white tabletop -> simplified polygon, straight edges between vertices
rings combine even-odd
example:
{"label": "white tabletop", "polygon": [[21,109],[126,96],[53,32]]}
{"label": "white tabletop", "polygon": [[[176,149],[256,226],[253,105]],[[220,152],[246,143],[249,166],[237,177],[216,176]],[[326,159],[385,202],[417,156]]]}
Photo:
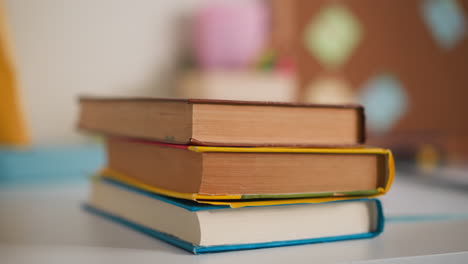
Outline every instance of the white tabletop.
{"label": "white tabletop", "polygon": [[195,256],[185,251],[82,211],[79,204],[86,199],[87,186],[84,182],[71,185],[32,187],[24,187],[12,189],[0,189],[0,263],[139,263],[178,263],[182,262],[197,263],[312,263],[332,263],[461,252],[468,251],[468,193],[450,190],[417,182],[405,177],[398,177],[389,195],[382,198],[385,213],[388,219],[384,233],[379,237],[371,239],[245,251],[220,253]]}

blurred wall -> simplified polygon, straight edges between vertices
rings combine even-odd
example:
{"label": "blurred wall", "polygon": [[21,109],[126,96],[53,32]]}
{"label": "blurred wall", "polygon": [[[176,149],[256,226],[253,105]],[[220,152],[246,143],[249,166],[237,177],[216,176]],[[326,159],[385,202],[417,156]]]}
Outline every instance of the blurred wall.
{"label": "blurred wall", "polygon": [[366,0],[355,1],[301,0],[289,1],[275,0],[274,13],[289,12],[276,17],[276,25],[283,25],[277,30],[273,30],[276,46],[285,47],[289,44],[290,49],[281,49],[282,52],[291,52],[296,59],[298,72],[299,93],[303,101],[321,103],[341,103],[360,102],[366,107],[366,125],[368,129],[368,144],[391,148],[400,157],[408,158],[433,152],[447,162],[462,162],[468,159],[468,122],[466,122],[468,90],[468,0],[382,0],[378,1]]}
{"label": "blurred wall", "polygon": [[138,0],[134,1],[118,0],[5,0],[14,50],[17,61],[23,104],[33,142],[37,144],[81,142],[85,139],[74,130],[78,111],[77,96],[81,94],[118,95],[142,95],[171,96],[171,77],[176,65],[176,60],[182,49],[185,18],[192,9],[204,2],[199,0],[156,1],[152,0]]}

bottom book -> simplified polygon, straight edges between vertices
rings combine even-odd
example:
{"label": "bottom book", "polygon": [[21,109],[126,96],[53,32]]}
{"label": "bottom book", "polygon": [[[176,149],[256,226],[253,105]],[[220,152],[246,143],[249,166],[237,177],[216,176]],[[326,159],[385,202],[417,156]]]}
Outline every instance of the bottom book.
{"label": "bottom book", "polygon": [[384,219],[380,202],[376,199],[364,199],[311,204],[278,205],[234,208],[227,206],[200,204],[193,201],[179,199],[163,196],[138,189],[110,179],[98,179],[93,181],[89,202],[83,207],[88,211],[119,223],[153,237],[167,242],[196,254],[225,251],[284,246],[374,237],[383,231]]}

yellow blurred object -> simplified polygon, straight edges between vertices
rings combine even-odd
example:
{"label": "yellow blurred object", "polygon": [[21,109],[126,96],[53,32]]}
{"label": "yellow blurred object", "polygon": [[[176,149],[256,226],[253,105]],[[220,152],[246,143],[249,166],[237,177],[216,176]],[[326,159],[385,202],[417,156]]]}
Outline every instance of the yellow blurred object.
{"label": "yellow blurred object", "polygon": [[29,138],[27,134],[22,114],[19,103],[18,87],[12,55],[11,48],[9,45],[6,14],[3,1],[0,1],[0,144],[5,145],[24,145],[29,143]]}
{"label": "yellow blurred object", "polygon": [[342,78],[337,77],[333,77],[323,76],[314,81],[310,84],[306,88],[304,96],[305,102],[311,103],[326,104],[350,104],[357,103],[357,99],[352,89],[351,85]]}
{"label": "yellow blurred object", "polygon": [[417,165],[420,170],[427,173],[433,172],[438,166],[439,162],[439,154],[435,147],[432,145],[426,144],[421,146],[417,154]]}
{"label": "yellow blurred object", "polygon": [[179,77],[176,90],[177,96],[183,98],[223,99],[230,100],[276,101],[294,101],[296,94],[294,90],[295,84],[295,78],[291,75],[279,73],[272,71],[260,71],[238,70],[234,71],[218,70],[199,71],[195,70],[191,70],[182,73]]}

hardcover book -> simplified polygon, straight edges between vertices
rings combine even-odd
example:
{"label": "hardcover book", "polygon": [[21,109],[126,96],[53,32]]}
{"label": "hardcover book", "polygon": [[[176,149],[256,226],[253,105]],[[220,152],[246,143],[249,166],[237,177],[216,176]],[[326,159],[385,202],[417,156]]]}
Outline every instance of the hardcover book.
{"label": "hardcover book", "polygon": [[255,206],[259,199],[297,199],[312,198],[319,202],[381,195],[387,191],[391,185],[394,173],[393,159],[390,150],[375,148],[291,148],[269,147],[214,147],[175,145],[130,139],[110,137],[107,142],[108,166],[100,173],[105,177],[114,179],[153,192],[174,197],[205,202],[237,206],[237,202],[248,202]]}
{"label": "hardcover book", "polygon": [[87,130],[106,134],[146,139],[155,141],[178,144],[221,146],[349,146],[363,143],[365,138],[364,117],[364,111],[361,106],[353,105],[324,105],[270,102],[239,101],[196,99],[125,98],[82,98],[80,102],[81,108],[79,127]]}
{"label": "hardcover book", "polygon": [[372,199],[366,199],[314,204],[298,204],[283,206],[267,206],[234,208],[224,205],[213,205],[201,204],[191,201],[172,198],[148,192],[108,179],[96,179],[93,183],[90,199],[84,209],[158,239],[167,242],[196,254],[223,251],[283,246],[373,237],[382,232],[384,223],[381,206],[378,200]]}

